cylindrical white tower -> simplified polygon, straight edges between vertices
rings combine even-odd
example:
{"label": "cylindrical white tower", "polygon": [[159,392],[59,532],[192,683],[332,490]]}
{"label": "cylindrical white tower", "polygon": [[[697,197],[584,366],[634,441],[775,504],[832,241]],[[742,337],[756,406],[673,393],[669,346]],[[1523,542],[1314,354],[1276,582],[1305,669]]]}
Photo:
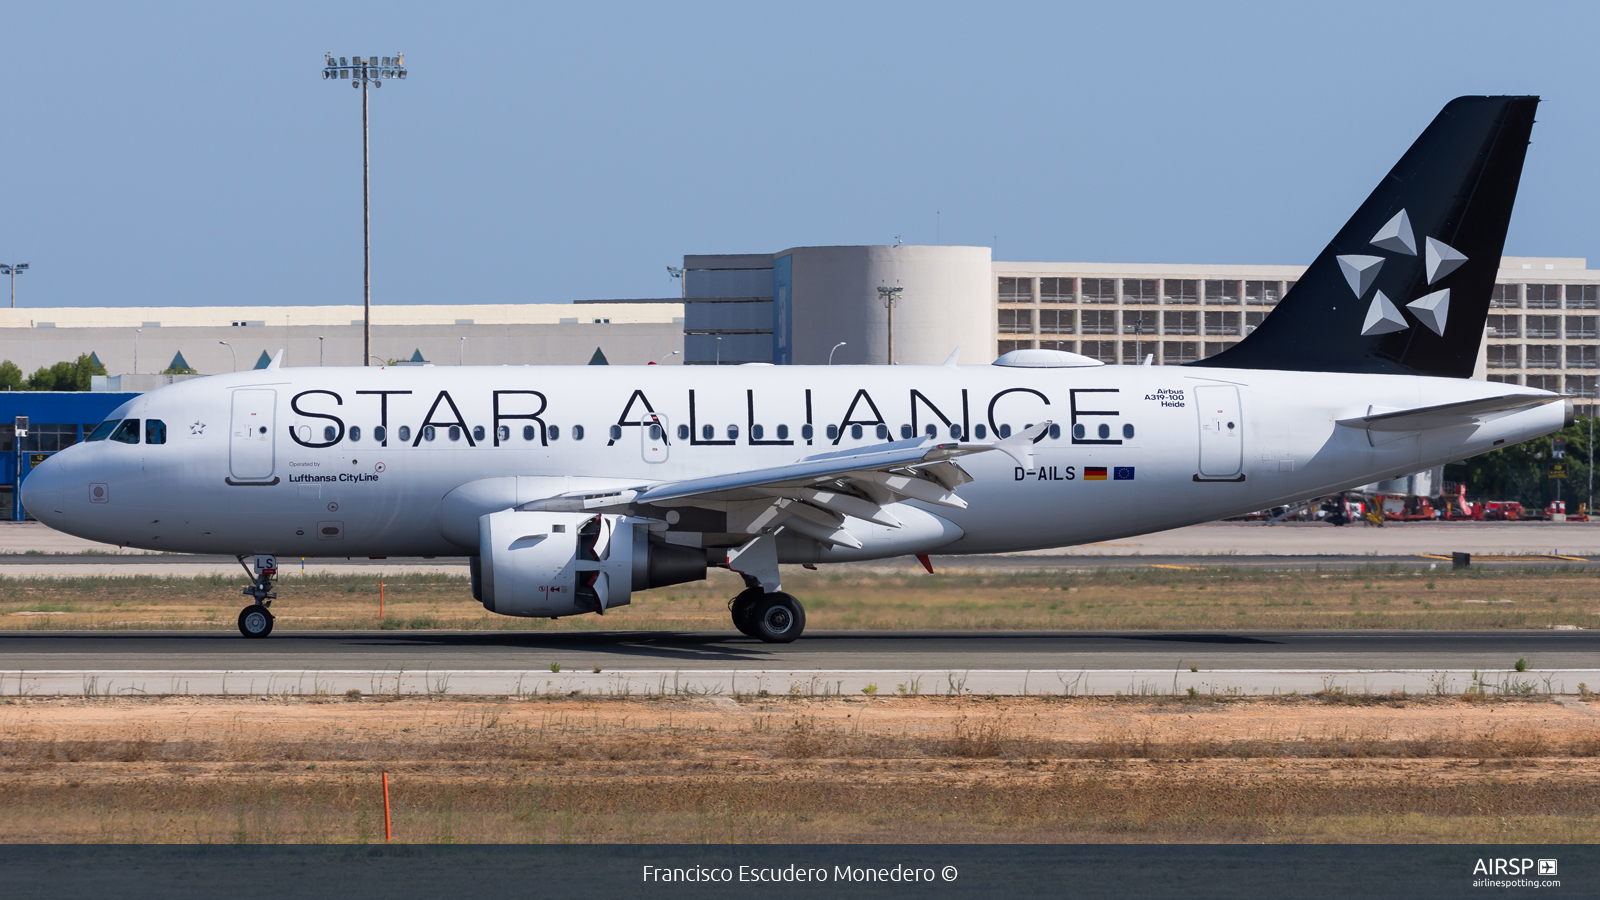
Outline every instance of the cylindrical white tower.
{"label": "cylindrical white tower", "polygon": [[[991,362],[996,339],[991,248],[985,247],[892,245],[803,247],[775,254],[775,270],[782,273],[788,257],[788,332],[794,364],[827,364],[830,350],[841,340],[847,343],[834,354],[834,364],[884,364],[888,362],[888,313],[878,287],[902,287],[893,317],[895,357],[898,364],[942,364],[959,345],[964,364]],[[782,332],[786,323],[777,321],[774,330]],[[784,304],[780,301],[777,308],[782,317]]]}

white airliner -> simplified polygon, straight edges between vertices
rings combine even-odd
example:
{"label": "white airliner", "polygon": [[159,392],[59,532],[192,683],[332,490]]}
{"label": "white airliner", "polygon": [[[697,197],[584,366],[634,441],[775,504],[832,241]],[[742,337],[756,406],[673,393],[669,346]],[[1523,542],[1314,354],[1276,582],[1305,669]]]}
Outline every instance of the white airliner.
{"label": "white airliner", "polygon": [[277,368],[209,377],[158,389],[125,403],[85,441],[44,461],[23,483],[25,508],[54,529],[126,547],[255,557],[239,630],[255,638],[271,633],[275,556],[470,556],[473,596],[497,614],[544,617],[607,612],[641,590],[704,578],[708,564],[741,573],[748,588],[729,603],[738,630],[771,643],[793,641],[805,628],[801,603],[781,590],[779,563],[817,564],[912,555],[987,553],[1063,546],[1155,531],[1310,498],[1395,477],[1553,432],[1572,419],[1571,402],[1549,392],[1471,380],[1537,99],[1471,97],[1450,102],[1260,328],[1227,352],[1189,367],[1109,366],[1069,353],[1017,350],[990,366]]}

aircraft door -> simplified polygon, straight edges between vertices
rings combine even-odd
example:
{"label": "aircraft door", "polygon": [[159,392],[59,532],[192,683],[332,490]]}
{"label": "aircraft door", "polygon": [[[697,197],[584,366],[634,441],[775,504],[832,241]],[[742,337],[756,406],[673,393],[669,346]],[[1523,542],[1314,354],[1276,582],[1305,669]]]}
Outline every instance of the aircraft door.
{"label": "aircraft door", "polygon": [[1195,405],[1199,416],[1199,478],[1241,480],[1243,454],[1242,421],[1238,389],[1230,385],[1202,385],[1194,388]]}
{"label": "aircraft door", "polygon": [[666,417],[655,413],[646,413],[641,419],[640,431],[642,443],[641,448],[644,461],[651,463],[662,463],[668,460],[670,449],[670,435],[668,431],[668,422]]}
{"label": "aircraft door", "polygon": [[233,479],[257,482],[271,479],[274,471],[275,411],[275,389],[240,389],[233,392],[229,454],[230,471]]}

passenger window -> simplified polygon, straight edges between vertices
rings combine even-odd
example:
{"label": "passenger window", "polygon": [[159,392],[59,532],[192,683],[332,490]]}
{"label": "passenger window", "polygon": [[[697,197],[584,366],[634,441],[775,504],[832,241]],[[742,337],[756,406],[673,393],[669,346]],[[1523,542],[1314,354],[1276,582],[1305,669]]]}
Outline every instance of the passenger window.
{"label": "passenger window", "polygon": [[1059,424],[1052,424],[1049,428],[1049,437],[1052,439],[1060,439],[1061,431]]}
{"label": "passenger window", "polygon": [[361,430],[360,426],[351,426],[348,431],[349,439],[353,442],[359,442],[361,438]]}
{"label": "passenger window", "polygon": [[837,439],[839,436],[839,431],[837,425],[829,424],[826,430],[827,438],[831,440]]}
{"label": "passenger window", "polygon": [[323,436],[325,442],[331,442],[335,441],[337,434],[335,427],[330,425],[331,426],[325,426]]}
{"label": "passenger window", "polygon": [[459,441],[462,435],[460,427],[451,425],[448,432],[448,437],[450,441],[455,442]]}
{"label": "passenger window", "polygon": [[122,422],[110,436],[110,440],[116,441],[128,444],[138,444],[140,438],[139,419],[127,419]]}
{"label": "passenger window", "polygon": [[1125,439],[1132,439],[1135,434],[1135,427],[1131,424],[1124,424],[1122,431]]}
{"label": "passenger window", "polygon": [[585,431],[583,425],[574,425],[572,428],[572,439],[576,441],[580,441],[584,439]]}
{"label": "passenger window", "polygon": [[533,441],[536,436],[536,431],[535,427],[531,425],[528,425],[523,428],[522,436],[525,441]]}
{"label": "passenger window", "polygon": [[473,439],[477,441],[483,441],[485,437],[485,430],[481,425],[473,427]]}
{"label": "passenger window", "polygon": [[962,438],[962,427],[958,424],[952,424],[950,427],[950,435],[952,439],[959,440]]}
{"label": "passenger window", "polygon": [[94,429],[90,435],[86,438],[86,442],[99,441],[107,439],[113,430],[118,425],[120,420],[107,420]]}
{"label": "passenger window", "polygon": [[739,429],[737,425],[729,425],[727,428],[727,437],[730,439],[737,439],[739,435]]}
{"label": "passenger window", "polygon": [[436,436],[436,426],[428,425],[422,428],[422,437],[425,441],[432,442]]}
{"label": "passenger window", "polygon": [[1109,439],[1111,431],[1108,424],[1103,423],[1098,426],[1097,432],[1100,439],[1103,440]]}
{"label": "passenger window", "polygon": [[777,426],[777,435],[778,439],[783,440],[788,439],[789,433],[789,427],[785,424],[781,424]]}
{"label": "passenger window", "polygon": [[164,444],[166,441],[166,426],[162,420],[152,419],[146,421],[145,431],[147,444]]}
{"label": "passenger window", "polygon": [[930,423],[925,428],[925,434],[929,437],[937,437],[937,427]]}
{"label": "passenger window", "polygon": [[763,439],[764,431],[764,427],[759,424],[751,425],[751,435],[752,439],[757,440]]}
{"label": "passenger window", "polygon": [[1080,423],[1073,426],[1073,437],[1080,440],[1084,438],[1086,433],[1085,426]]}
{"label": "passenger window", "polygon": [[876,426],[875,431],[876,437],[881,440],[887,439],[889,436],[889,430],[887,425],[881,423]]}
{"label": "passenger window", "polygon": [[912,436],[912,427],[908,424],[902,424],[901,429],[901,435],[902,439],[910,439]]}
{"label": "passenger window", "polygon": [[386,441],[387,432],[384,426],[381,425],[374,428],[374,439],[381,443]]}
{"label": "passenger window", "polygon": [[497,437],[499,441],[504,442],[510,440],[510,430],[509,426],[502,425],[497,428]]}
{"label": "passenger window", "polygon": [[810,440],[813,438],[814,432],[813,426],[809,424],[802,425],[802,438],[806,440]]}
{"label": "passenger window", "polygon": [[702,440],[710,440],[714,439],[715,433],[714,426],[708,424],[703,426],[702,427]]}
{"label": "passenger window", "polygon": [[555,425],[551,425],[546,427],[546,432],[550,441],[555,441],[560,439],[560,427]]}
{"label": "passenger window", "polygon": [[401,442],[409,442],[411,438],[411,431],[409,426],[401,426],[398,430],[398,437]]}
{"label": "passenger window", "polygon": [[662,437],[662,430],[659,424],[653,422],[649,427],[649,439],[652,441],[660,441]]}
{"label": "passenger window", "polygon": [[614,424],[609,428],[610,438],[613,441],[620,440],[622,436],[622,429],[620,425]]}
{"label": "passenger window", "polygon": [[680,424],[677,429],[678,440],[688,440],[690,436],[688,425]]}
{"label": "passenger window", "polygon": [[985,425],[981,424],[975,426],[974,431],[976,439],[981,440],[985,439],[987,434],[987,429]]}
{"label": "passenger window", "polygon": [[998,433],[1000,438],[1005,439],[1011,437],[1011,426],[1008,424],[1000,424]]}
{"label": "passenger window", "polygon": [[855,440],[861,439],[863,435],[863,427],[859,424],[855,424],[851,426],[851,438]]}

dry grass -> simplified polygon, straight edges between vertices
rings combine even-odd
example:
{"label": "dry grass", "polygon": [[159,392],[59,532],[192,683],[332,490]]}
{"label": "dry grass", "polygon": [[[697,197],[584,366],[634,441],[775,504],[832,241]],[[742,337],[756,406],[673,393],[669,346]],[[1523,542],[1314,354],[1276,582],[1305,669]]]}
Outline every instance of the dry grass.
{"label": "dry grass", "polygon": [[16,700],[0,706],[0,841],[347,842],[382,840],[381,771],[390,773],[397,840],[421,842],[1428,841],[1453,842],[1589,842],[1600,838],[1600,716],[1546,702],[1431,700],[1358,708],[1300,699],[1203,702],[1090,699],[985,701],[931,698],[620,700],[236,700],[170,698],[110,701]]}
{"label": "dry grass", "polygon": [[[784,569],[785,587],[804,601],[810,629],[1023,629],[1056,630],[1400,628],[1430,629],[1600,627],[1600,570],[1559,567],[1434,572],[1385,567],[1330,572],[1241,570],[1225,568],[925,574],[897,568]],[[638,593],[632,605],[597,616],[568,617],[557,621],[515,619],[489,614],[471,599],[466,578],[445,574],[405,574],[385,578],[386,617],[378,619],[377,576],[291,575],[284,579],[276,607],[281,629],[429,628],[555,631],[615,629],[730,630],[725,601],[741,588],[737,576],[714,569],[708,581]],[[239,576],[196,577],[0,578],[0,629],[231,629],[242,601]]]}

